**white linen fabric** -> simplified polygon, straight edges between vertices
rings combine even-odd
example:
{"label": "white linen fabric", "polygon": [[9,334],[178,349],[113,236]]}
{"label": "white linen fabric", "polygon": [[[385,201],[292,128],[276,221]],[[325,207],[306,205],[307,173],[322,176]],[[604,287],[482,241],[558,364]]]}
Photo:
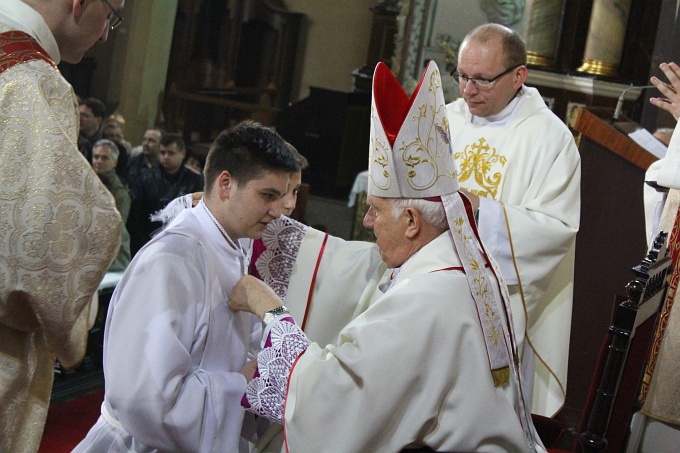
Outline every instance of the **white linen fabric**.
{"label": "white linen fabric", "polygon": [[679,125],[677,123],[675,129],[670,141],[667,153],[664,159],[665,163],[660,168],[658,175],[658,183],[664,187],[675,189],[680,189],[680,134],[678,133]]}
{"label": "white linen fabric", "polygon": [[106,322],[104,356],[106,394],[101,417],[75,451],[104,451],[108,448],[139,452],[157,451],[210,452],[238,451],[244,413],[240,403],[247,381],[240,372],[245,363],[253,334],[259,335],[260,323],[254,315],[229,311],[227,300],[233,285],[244,275],[243,256],[229,245],[201,202],[195,209],[187,209],[136,255],[113,295]]}
{"label": "white linen fabric", "polygon": [[[373,277],[365,292],[371,295],[365,307],[356,307],[361,313],[340,332],[336,345],[322,346],[313,342],[297,360],[291,373],[285,401],[284,419],[288,451],[371,452],[398,451],[408,445],[427,445],[439,451],[544,451],[531,426],[527,426],[529,438],[525,437],[517,388],[511,384],[519,379],[511,366],[511,383],[496,387],[490,373],[484,340],[477,313],[461,263],[457,259],[449,232],[445,232],[404,263],[391,288],[385,294],[380,288],[392,278],[392,272],[383,272],[380,279]],[[272,365],[262,375],[279,374],[284,382],[288,374],[281,361],[259,361],[260,366]],[[261,381],[249,383],[250,394],[262,394]],[[356,423],[357,414],[371,423]],[[286,330],[293,339],[300,333]],[[272,347],[287,342],[271,341]],[[273,324],[287,322],[282,316]],[[289,294],[287,304],[292,302]]]}
{"label": "white linen fabric", "polygon": [[548,416],[554,415],[562,406],[565,399],[573,287],[573,263],[575,238],[580,220],[580,158],[572,136],[568,129],[547,107],[536,89],[523,86],[518,99],[492,123],[476,124],[463,99],[447,105],[453,151],[457,164],[460,187],[480,196],[479,233],[485,248],[498,263],[510,291],[512,314],[519,349],[521,353],[527,392],[531,397],[532,412]]}

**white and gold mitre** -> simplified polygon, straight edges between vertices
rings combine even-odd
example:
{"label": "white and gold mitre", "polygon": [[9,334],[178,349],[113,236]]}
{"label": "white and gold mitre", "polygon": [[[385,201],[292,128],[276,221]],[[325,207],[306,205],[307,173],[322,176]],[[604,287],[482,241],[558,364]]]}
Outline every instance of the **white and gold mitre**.
{"label": "white and gold mitre", "polygon": [[371,113],[368,195],[386,198],[428,198],[454,193],[459,188],[452,150],[440,73],[436,64],[432,60],[410,98],[385,63],[378,63],[374,72]]}

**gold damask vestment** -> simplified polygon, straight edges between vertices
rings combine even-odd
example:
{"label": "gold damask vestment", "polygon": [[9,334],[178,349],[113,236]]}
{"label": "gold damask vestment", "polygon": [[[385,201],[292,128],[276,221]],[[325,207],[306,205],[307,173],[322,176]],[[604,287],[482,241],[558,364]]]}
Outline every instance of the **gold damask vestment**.
{"label": "gold damask vestment", "polygon": [[55,356],[66,368],[77,365],[85,355],[89,303],[119,247],[121,221],[113,199],[77,148],[78,118],[76,98],[72,88],[61,75],[49,54],[29,35],[0,22],[0,129],[0,290],[0,452],[35,452],[40,443],[51,392]]}

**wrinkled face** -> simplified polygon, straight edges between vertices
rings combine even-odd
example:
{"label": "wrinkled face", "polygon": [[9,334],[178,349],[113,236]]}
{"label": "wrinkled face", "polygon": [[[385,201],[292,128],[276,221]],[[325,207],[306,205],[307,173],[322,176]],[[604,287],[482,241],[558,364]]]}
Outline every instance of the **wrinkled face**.
{"label": "wrinkled face", "polygon": [[158,155],[159,150],[159,146],[161,135],[160,131],[150,129],[145,132],[143,138],[142,143],[143,151],[142,151],[145,156],[153,156]]}
{"label": "wrinkled face", "polygon": [[[112,13],[104,0],[82,0],[73,8],[73,22],[70,27],[58,31],[55,35],[60,51],[62,60],[71,63],[78,63],[82,58],[85,52],[91,48],[98,41],[107,41]],[[111,7],[118,12],[122,10],[125,0],[108,0]]]}
{"label": "wrinkled face", "polygon": [[[489,88],[477,88],[474,83],[461,80],[459,87],[460,92],[472,114],[481,117],[487,117],[498,113],[505,108],[515,95],[517,90],[521,87],[524,79],[521,75],[525,67],[520,67],[496,79]],[[473,40],[464,43],[459,52],[457,72],[462,75],[473,78],[492,79],[507,70],[509,66],[503,53],[501,38],[496,37],[484,43]]]}
{"label": "wrinkled face", "polygon": [[290,177],[290,181],[288,186],[288,190],[281,200],[282,212],[283,215],[290,216],[295,208],[296,206],[297,198],[301,184],[301,172],[295,172]]}
{"label": "wrinkled face", "polygon": [[95,116],[90,108],[85,105],[79,105],[79,118],[80,132],[86,136],[89,137],[95,134],[99,129],[102,119],[102,118]]}
{"label": "wrinkled face", "polygon": [[241,185],[233,179],[228,203],[224,203],[221,219],[224,219],[223,225],[233,238],[247,238],[256,239],[260,238],[268,223],[281,216],[281,199],[288,189],[289,173],[278,171],[264,171],[260,176]]}
{"label": "wrinkled face", "polygon": [[372,229],[376,237],[379,250],[382,260],[386,263],[389,268],[395,268],[401,266],[409,256],[410,248],[410,244],[406,239],[405,234],[408,224],[408,220],[405,215],[395,216],[393,212],[391,204],[386,199],[373,196],[368,196],[367,201],[369,208],[364,218],[363,223],[366,228]]}
{"label": "wrinkled face", "polygon": [[114,169],[118,161],[113,160],[109,152],[108,146],[98,146],[93,149],[93,157],[92,166],[94,170],[97,174],[100,174],[108,172]]}
{"label": "wrinkled face", "polygon": [[173,174],[179,170],[183,162],[186,152],[184,149],[179,150],[176,142],[169,145],[160,144],[159,160],[161,165],[168,173]]}

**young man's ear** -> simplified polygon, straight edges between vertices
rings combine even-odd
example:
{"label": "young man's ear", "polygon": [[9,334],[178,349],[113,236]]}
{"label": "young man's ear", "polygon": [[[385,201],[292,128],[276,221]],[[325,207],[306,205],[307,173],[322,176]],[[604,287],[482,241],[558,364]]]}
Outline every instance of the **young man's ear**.
{"label": "young man's ear", "polygon": [[233,193],[234,185],[234,180],[231,176],[229,172],[225,170],[221,172],[216,181],[218,194],[221,200],[229,199]]}

